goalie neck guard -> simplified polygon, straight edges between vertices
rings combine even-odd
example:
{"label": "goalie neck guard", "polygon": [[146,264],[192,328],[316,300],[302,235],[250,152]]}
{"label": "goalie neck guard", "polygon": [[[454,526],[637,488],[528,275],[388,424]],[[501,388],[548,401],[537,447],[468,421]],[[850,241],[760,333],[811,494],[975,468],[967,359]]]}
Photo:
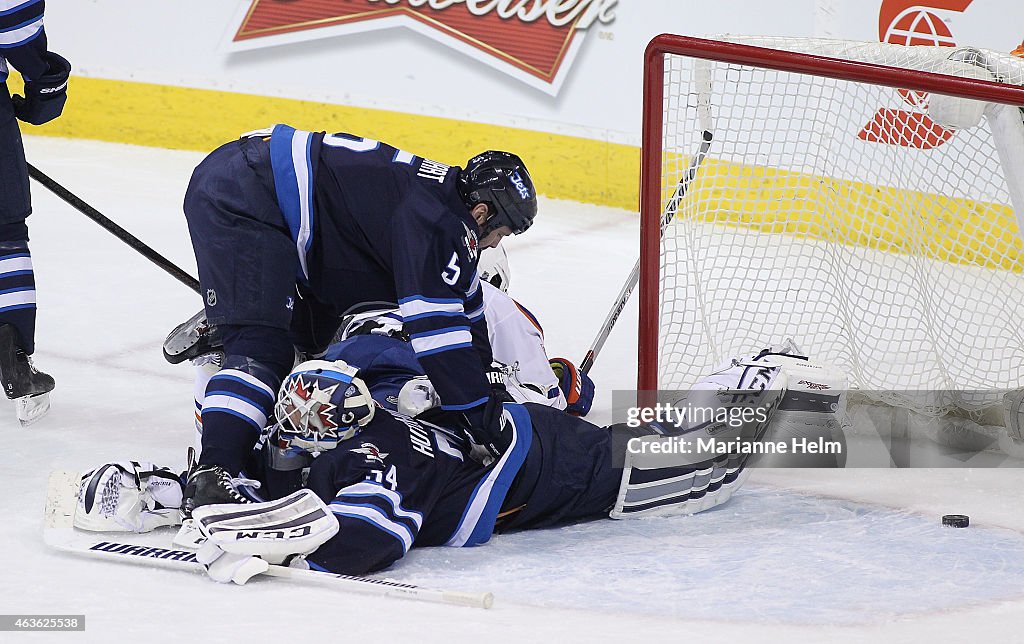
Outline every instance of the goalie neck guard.
{"label": "goalie neck guard", "polygon": [[459,174],[457,182],[459,193],[464,203],[470,208],[479,203],[486,203],[491,209],[491,216],[481,227],[481,237],[485,237],[492,231],[502,226],[508,226],[514,234],[521,234],[531,226],[537,213],[537,200],[533,182],[522,159],[512,153],[490,150],[471,158]]}
{"label": "goalie neck guard", "polygon": [[343,361],[312,360],[298,364],[282,383],[275,406],[275,413],[278,423],[278,439],[287,447],[313,452],[320,452],[332,449],[340,443],[357,435],[374,417],[375,405],[365,383],[357,376],[358,370]]}

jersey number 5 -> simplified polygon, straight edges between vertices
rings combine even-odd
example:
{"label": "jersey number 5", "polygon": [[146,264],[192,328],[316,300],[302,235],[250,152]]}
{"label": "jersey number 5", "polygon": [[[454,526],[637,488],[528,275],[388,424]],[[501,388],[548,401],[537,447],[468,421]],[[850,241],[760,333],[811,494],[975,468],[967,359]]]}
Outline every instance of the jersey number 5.
{"label": "jersey number 5", "polygon": [[[377,150],[381,145],[379,141],[372,139],[361,137],[355,137],[343,134],[330,134],[324,136],[323,144],[333,147],[343,148],[355,152],[369,152]],[[411,165],[416,157],[412,154],[403,150],[396,149],[393,162],[407,165]]]}
{"label": "jersey number 5", "polygon": [[461,274],[461,269],[458,264],[458,256],[457,252],[454,252],[446,268],[442,271],[441,276],[444,282],[453,287],[457,282]]}

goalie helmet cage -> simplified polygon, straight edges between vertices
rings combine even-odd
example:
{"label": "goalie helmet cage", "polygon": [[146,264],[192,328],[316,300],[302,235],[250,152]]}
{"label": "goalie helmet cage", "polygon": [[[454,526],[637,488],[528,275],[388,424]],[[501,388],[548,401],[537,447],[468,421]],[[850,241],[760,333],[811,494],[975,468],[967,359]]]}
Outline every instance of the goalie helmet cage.
{"label": "goalie helmet cage", "polygon": [[[638,388],[641,392],[685,388],[723,362],[792,338],[804,354],[847,370],[851,385],[882,401],[936,416],[956,408],[974,410],[998,404],[1004,391],[1024,386],[1024,257],[1017,219],[1024,216],[1024,87],[1024,59],[972,48],[924,47],[811,39],[726,36],[713,40],[662,34],[651,41],[645,53],[641,185],[641,263],[639,289]],[[707,130],[712,138],[710,149],[683,194],[676,194]]]}

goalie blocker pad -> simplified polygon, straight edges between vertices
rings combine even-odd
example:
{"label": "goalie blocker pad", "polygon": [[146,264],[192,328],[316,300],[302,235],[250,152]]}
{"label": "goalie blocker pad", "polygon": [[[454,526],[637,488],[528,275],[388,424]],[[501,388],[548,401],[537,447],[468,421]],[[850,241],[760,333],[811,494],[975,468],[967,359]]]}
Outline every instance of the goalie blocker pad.
{"label": "goalie blocker pad", "polygon": [[[695,514],[726,502],[746,480],[749,471],[744,469],[751,452],[744,447],[761,440],[786,391],[787,376],[779,365],[756,359],[734,362],[728,367],[712,374],[694,386],[689,396],[673,403],[675,410],[686,410],[687,416],[673,425],[651,426],[658,434],[633,438],[627,442],[619,493],[609,516],[614,519],[657,515],[662,516]],[[694,409],[709,408],[717,410],[711,419],[698,418]]]}
{"label": "goalie blocker pad", "polygon": [[273,564],[279,564],[293,555],[305,555],[313,552],[340,530],[337,520],[320,498],[308,489],[303,489],[279,500],[252,504],[224,504],[201,506],[193,511],[192,516],[196,525],[204,537],[227,553],[257,556]]}

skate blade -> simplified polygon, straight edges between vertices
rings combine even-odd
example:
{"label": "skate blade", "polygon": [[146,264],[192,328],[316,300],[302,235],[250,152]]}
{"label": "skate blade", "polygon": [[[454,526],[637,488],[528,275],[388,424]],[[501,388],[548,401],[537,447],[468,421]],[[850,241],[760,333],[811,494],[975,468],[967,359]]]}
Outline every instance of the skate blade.
{"label": "skate blade", "polygon": [[25,427],[35,422],[45,415],[50,409],[49,393],[44,393],[31,396],[27,396],[16,399],[17,416],[21,426]]}

